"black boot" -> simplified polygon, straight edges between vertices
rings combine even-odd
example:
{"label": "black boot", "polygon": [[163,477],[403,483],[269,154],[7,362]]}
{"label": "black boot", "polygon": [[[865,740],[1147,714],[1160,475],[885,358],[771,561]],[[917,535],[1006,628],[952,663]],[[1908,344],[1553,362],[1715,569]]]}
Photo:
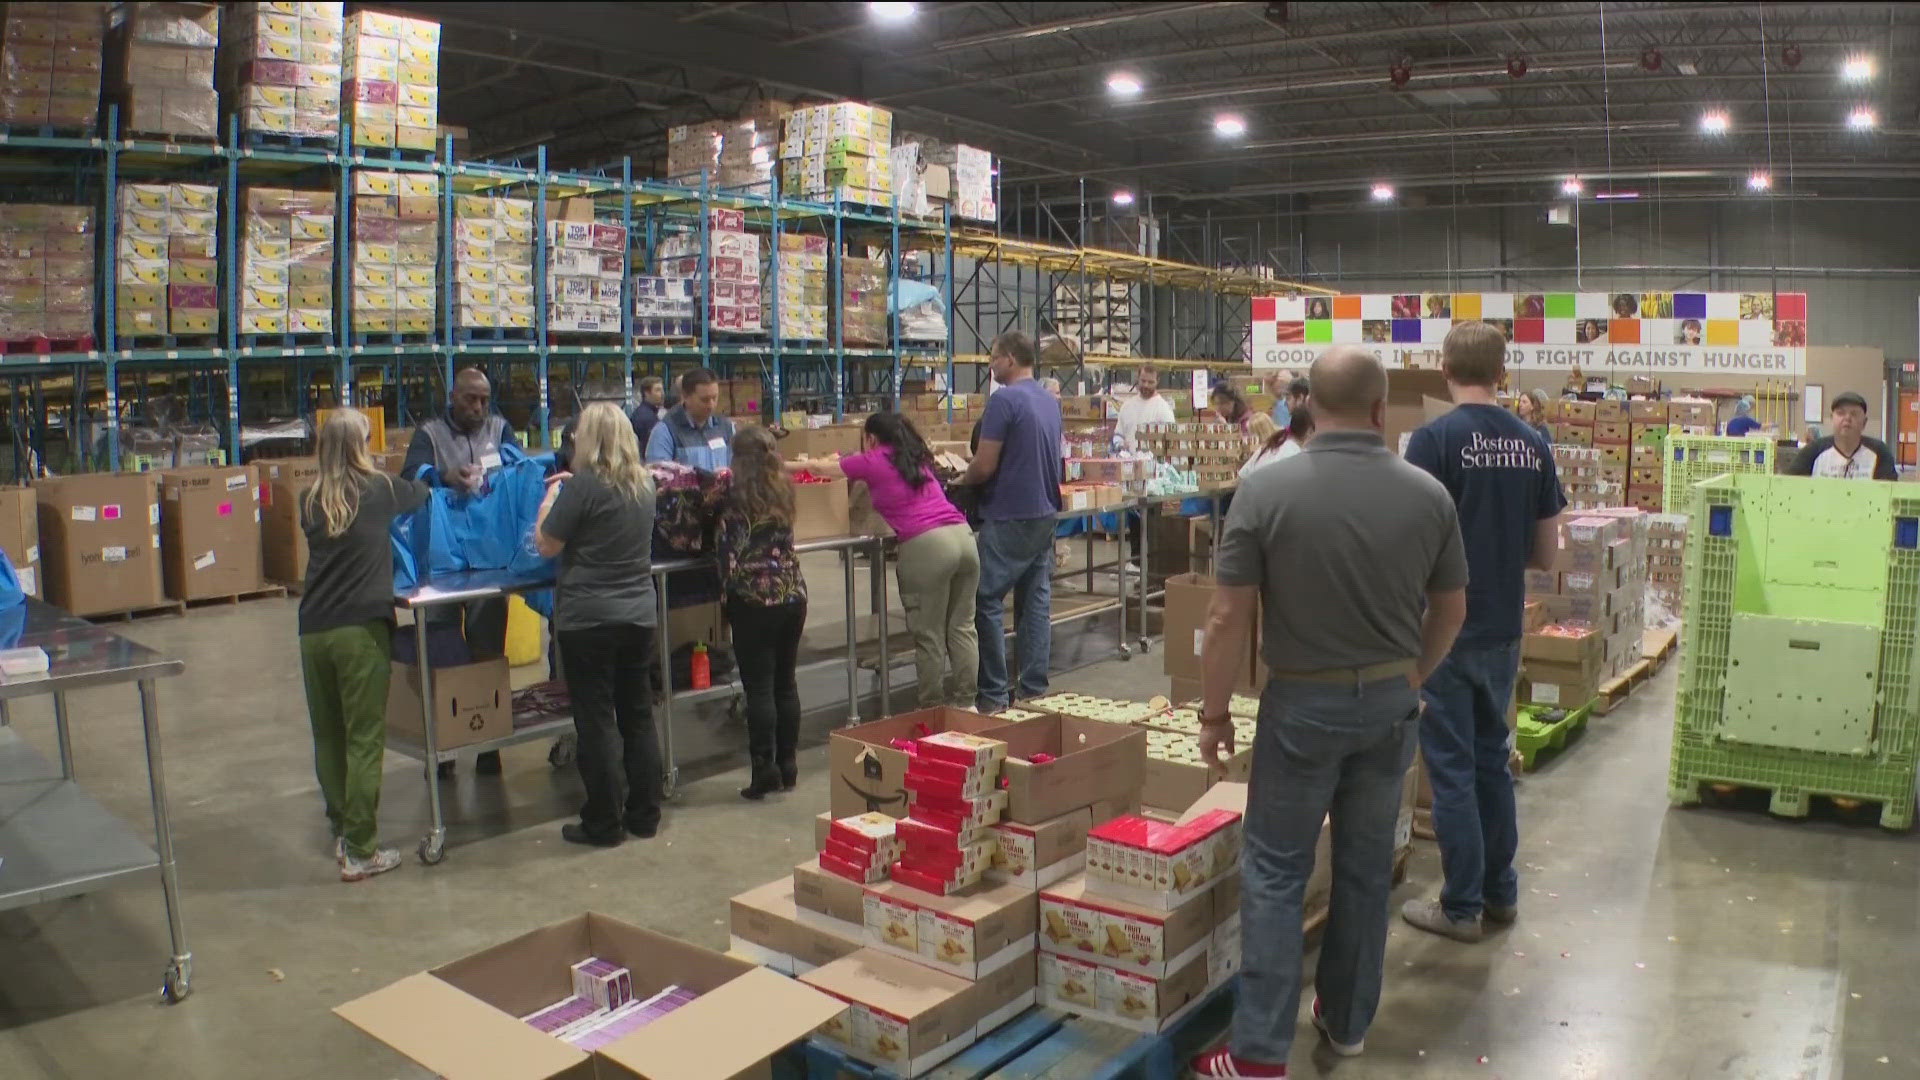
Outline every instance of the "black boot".
{"label": "black boot", "polygon": [[740,789],[740,796],[750,800],[760,800],[767,794],[781,790],[781,775],[771,762],[756,760],[752,767],[752,779],[747,787]]}
{"label": "black boot", "polygon": [[781,759],[778,768],[780,779],[780,790],[785,791],[791,791],[797,786],[797,764],[793,756],[789,755]]}

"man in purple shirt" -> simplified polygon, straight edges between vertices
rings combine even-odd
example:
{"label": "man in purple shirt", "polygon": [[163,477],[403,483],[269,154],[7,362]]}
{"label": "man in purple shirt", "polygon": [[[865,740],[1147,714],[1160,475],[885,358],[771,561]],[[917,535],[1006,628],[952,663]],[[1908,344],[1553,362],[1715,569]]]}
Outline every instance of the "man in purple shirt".
{"label": "man in purple shirt", "polygon": [[991,712],[1008,706],[1012,698],[1005,652],[1004,599],[1010,589],[1015,595],[1019,696],[1029,698],[1047,693],[1051,632],[1050,613],[1053,537],[1060,508],[1062,416],[1059,402],[1032,377],[1037,354],[1031,336],[1012,330],[997,337],[990,348],[989,369],[1000,389],[990,396],[980,427],[980,443],[963,482],[982,486],[978,543],[981,569],[976,601],[976,628],[979,640],[978,709]]}

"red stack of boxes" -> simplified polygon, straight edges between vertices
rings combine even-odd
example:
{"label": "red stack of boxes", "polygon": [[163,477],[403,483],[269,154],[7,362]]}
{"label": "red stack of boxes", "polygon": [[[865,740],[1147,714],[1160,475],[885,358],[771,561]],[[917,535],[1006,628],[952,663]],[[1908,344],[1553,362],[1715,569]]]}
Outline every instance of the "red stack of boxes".
{"label": "red stack of boxes", "polygon": [[956,731],[944,731],[918,738],[904,779],[909,801],[908,817],[896,824],[903,854],[890,871],[894,881],[933,895],[947,895],[979,881],[992,861],[997,842],[991,827],[999,821],[1007,803],[1006,793],[998,788],[1001,768],[1008,750],[1004,742]]}
{"label": "red stack of boxes", "polygon": [[901,854],[901,844],[896,828],[901,822],[883,813],[869,812],[860,815],[834,820],[830,826],[826,842],[819,855],[819,865],[823,870],[863,884],[885,880],[889,867]]}

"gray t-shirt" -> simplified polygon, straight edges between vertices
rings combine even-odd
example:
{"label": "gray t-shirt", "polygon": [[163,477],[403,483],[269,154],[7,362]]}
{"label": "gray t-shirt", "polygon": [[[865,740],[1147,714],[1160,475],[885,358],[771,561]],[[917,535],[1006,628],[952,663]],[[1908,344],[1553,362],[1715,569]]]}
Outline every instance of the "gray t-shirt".
{"label": "gray t-shirt", "polygon": [[1438,480],[1389,452],[1378,434],[1343,431],[1318,432],[1298,455],[1259,470],[1243,479],[1229,510],[1219,548],[1218,581],[1225,586],[1258,586],[1263,596],[1262,656],[1275,674],[1366,666],[1418,657],[1427,592],[1464,588],[1469,576],[1454,503]]}
{"label": "gray t-shirt", "polygon": [[655,502],[650,490],[639,502],[625,497],[593,473],[581,471],[564,480],[542,527],[548,536],[565,544],[560,556],[555,597],[555,629],[565,632],[614,625],[656,625],[654,590],[649,568]]}

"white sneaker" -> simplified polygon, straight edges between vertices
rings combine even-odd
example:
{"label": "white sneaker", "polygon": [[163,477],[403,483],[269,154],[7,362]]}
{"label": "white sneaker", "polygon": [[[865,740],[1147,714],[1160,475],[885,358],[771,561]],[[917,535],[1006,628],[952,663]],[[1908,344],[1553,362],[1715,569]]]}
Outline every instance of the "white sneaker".
{"label": "white sneaker", "polygon": [[343,863],[347,854],[346,844],[343,836],[335,836],[332,842],[331,855],[336,865]]}
{"label": "white sneaker", "polygon": [[368,857],[360,858],[348,853],[343,856],[340,865],[341,880],[345,882],[355,882],[396,869],[401,865],[402,857],[397,849],[390,847],[381,847]]}
{"label": "white sneaker", "polygon": [[1326,1040],[1333,1052],[1338,1056],[1347,1057],[1358,1056],[1364,1052],[1364,1038],[1349,1044],[1337,1041],[1331,1034],[1323,1018],[1320,999],[1316,995],[1311,1006],[1311,1020],[1313,1025]]}

